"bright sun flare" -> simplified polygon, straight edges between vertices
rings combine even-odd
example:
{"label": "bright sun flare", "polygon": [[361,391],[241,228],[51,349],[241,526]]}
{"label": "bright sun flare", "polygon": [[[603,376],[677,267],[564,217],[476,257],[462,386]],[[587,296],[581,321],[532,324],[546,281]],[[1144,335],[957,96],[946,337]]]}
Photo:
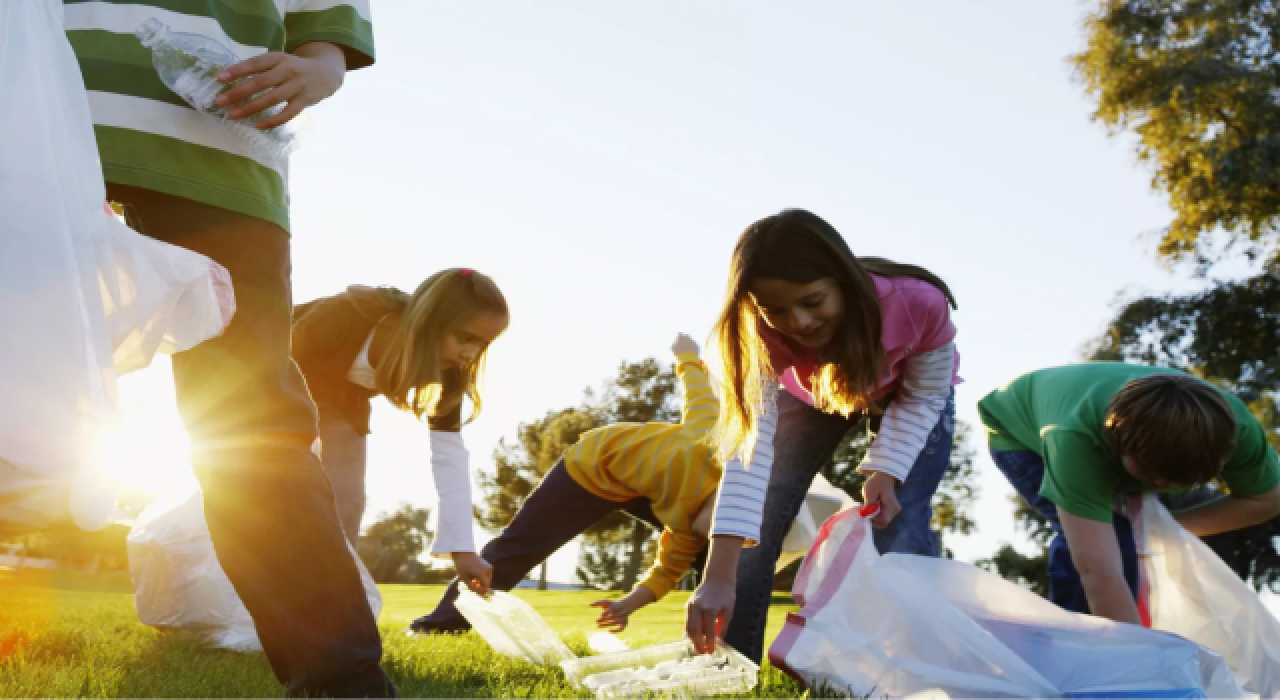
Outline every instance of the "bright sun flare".
{"label": "bright sun flare", "polygon": [[189,442],[174,405],[169,377],[165,367],[154,367],[125,378],[120,384],[121,411],[117,421],[103,427],[94,447],[93,458],[98,468],[123,489],[145,494],[153,494],[191,477]]}

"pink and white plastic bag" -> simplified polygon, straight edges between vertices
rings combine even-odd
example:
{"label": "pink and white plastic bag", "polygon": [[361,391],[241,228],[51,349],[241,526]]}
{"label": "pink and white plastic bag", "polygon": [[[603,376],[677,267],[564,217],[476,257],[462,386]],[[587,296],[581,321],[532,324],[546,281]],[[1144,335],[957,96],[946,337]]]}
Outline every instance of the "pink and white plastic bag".
{"label": "pink and white plastic bag", "polygon": [[879,555],[872,541],[870,520],[874,509],[850,509],[833,516],[823,525],[796,578],[793,593],[803,609],[791,615],[769,651],[770,662],[810,686],[855,696],[941,698],[990,697],[1245,697],[1220,655],[1174,635],[1065,611],[1025,589],[968,563],[902,554]]}

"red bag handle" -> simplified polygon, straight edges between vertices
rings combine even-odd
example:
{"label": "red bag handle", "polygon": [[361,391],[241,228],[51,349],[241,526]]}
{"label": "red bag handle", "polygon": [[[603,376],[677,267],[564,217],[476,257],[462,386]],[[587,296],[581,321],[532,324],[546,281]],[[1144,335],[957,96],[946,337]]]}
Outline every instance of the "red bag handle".
{"label": "red bag handle", "polygon": [[[797,602],[803,607],[807,604],[804,593],[813,563],[812,555],[829,537],[831,531],[835,524],[853,513],[852,508],[832,516],[822,524],[794,580],[792,593]],[[879,501],[863,506],[857,510],[857,516],[865,518],[869,518],[879,513],[881,509]]]}

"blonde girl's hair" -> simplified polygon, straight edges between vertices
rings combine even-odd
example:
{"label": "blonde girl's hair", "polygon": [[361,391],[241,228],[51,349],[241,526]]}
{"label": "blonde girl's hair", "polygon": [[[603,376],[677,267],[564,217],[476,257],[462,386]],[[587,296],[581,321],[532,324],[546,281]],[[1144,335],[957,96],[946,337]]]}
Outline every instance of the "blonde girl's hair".
{"label": "blonde girl's hair", "polygon": [[826,278],[834,279],[844,300],[844,315],[829,349],[829,360],[818,367],[810,380],[818,409],[847,416],[855,412],[877,412],[881,410],[872,397],[882,375],[884,361],[881,309],[871,272],[884,277],[910,277],[926,281],[941,290],[954,309],[957,303],[945,283],[926,269],[878,258],[856,258],[840,234],[827,222],[809,211],[789,209],[751,224],[740,237],[732,255],[724,306],[713,331],[725,391],[719,421],[711,437],[720,459],[728,459],[754,438],[755,425],[768,391],[776,386],[777,368],[773,367],[761,331],[762,320],[749,291],[756,279],[771,278],[804,285]]}
{"label": "blonde girl's hair", "polygon": [[410,412],[418,418],[442,417],[459,411],[464,396],[471,400],[473,409],[467,423],[479,415],[483,403],[478,386],[489,348],[484,348],[474,361],[460,368],[444,370],[440,356],[441,343],[446,335],[482,313],[509,314],[505,297],[490,277],[471,270],[454,268],[441,271],[427,278],[411,296],[394,289],[383,289],[399,313],[400,319],[376,372],[376,386],[396,407]]}

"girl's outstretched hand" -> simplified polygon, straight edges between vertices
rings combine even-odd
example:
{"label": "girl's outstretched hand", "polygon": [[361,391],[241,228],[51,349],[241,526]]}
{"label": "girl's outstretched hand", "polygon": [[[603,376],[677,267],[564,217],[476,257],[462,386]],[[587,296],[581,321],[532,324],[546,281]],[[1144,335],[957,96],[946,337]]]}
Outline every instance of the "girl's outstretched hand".
{"label": "girl's outstretched hand", "polygon": [[493,571],[493,567],[484,559],[474,552],[452,552],[452,557],[459,580],[471,590],[478,595],[484,596],[488,594],[491,586]]}
{"label": "girl's outstretched hand", "polygon": [[[326,42],[309,42],[296,48],[294,53],[272,52],[261,54],[227,67],[217,77],[222,82],[230,82],[243,78],[249,78],[219,96],[215,103],[220,107],[236,105],[227,115],[233,119],[241,119],[254,116],[278,104],[288,103],[279,114],[263,118],[254,125],[263,131],[284,124],[298,115],[302,110],[327,98],[336,92],[343,82],[346,69],[345,55],[337,45]],[[255,98],[244,104],[238,103],[251,98]]]}
{"label": "girl's outstretched hand", "polygon": [[603,608],[596,626],[615,633],[623,631],[627,626],[630,614],[641,607],[655,601],[656,597],[647,587],[637,586],[632,592],[620,600],[614,601],[603,600],[592,603],[592,607]]}
{"label": "girl's outstretched hand", "polygon": [[863,486],[863,502],[868,506],[878,503],[880,507],[878,512],[871,518],[872,525],[876,528],[883,528],[888,526],[901,509],[896,493],[896,479],[887,473],[877,471],[870,474]]}
{"label": "girl's outstretched hand", "polygon": [[687,334],[681,333],[677,336],[671,348],[672,352],[677,355],[684,353],[692,353],[696,355],[700,353],[700,349],[696,342]]}

